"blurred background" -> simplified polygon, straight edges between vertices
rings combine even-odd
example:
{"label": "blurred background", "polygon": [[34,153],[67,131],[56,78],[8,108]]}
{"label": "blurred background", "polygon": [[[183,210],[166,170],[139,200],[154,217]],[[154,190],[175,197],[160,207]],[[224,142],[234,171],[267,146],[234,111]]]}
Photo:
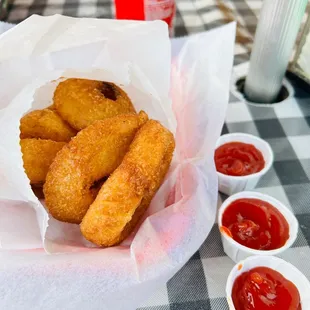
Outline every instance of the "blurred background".
{"label": "blurred background", "polygon": [[[180,37],[208,30],[233,21],[237,21],[237,32],[235,50],[235,65],[249,60],[255,34],[263,2],[262,0],[0,0],[0,20],[15,24],[19,23],[28,17],[33,14],[46,15],[44,16],[59,14],[76,17],[115,18],[116,14],[115,3],[123,12],[117,17],[126,18],[126,13],[128,19],[139,19],[137,9],[140,4],[160,2],[173,3],[175,14],[173,21],[173,32],[171,28],[171,36]],[[308,27],[305,27],[310,7],[308,2],[306,13],[303,17],[301,26],[290,58],[291,62],[290,68],[297,74],[304,77],[304,70],[300,70],[300,67],[296,65],[298,56],[304,43],[306,35],[310,27],[310,21]],[[147,19],[156,19],[156,14],[144,18]],[[309,82],[310,77],[303,78]]]}
{"label": "blurred background", "polygon": [[[236,54],[246,57],[250,50],[262,5],[262,0],[175,0],[176,4],[176,13],[174,23],[174,36],[179,37],[211,29],[220,25],[236,20],[238,24]],[[115,14],[114,0],[0,0],[1,4],[0,19],[12,23],[19,23],[28,17],[33,14],[46,15],[61,14],[69,16],[80,17],[114,18]],[[127,2],[134,6],[137,0],[118,0]],[[304,18],[304,23],[307,18],[307,13]],[[309,13],[309,4],[307,10]],[[299,42],[300,35],[297,40]]]}
{"label": "blurred background", "polygon": [[[233,20],[237,20],[239,29],[238,38],[243,43],[247,43],[251,42],[251,37],[255,32],[257,21],[262,4],[262,0],[175,0],[176,4],[175,35],[182,36],[210,29]],[[46,15],[61,14],[69,16],[80,17],[114,18],[114,0],[0,0],[2,8],[1,19],[13,23],[18,23],[33,14]],[[122,0],[129,2],[133,5],[136,0]]]}

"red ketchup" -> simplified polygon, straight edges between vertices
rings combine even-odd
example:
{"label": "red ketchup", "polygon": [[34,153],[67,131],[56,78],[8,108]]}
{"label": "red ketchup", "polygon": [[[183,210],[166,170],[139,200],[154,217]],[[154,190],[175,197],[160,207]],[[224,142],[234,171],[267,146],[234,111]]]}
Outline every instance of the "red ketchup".
{"label": "red ketchup", "polygon": [[278,272],[272,269],[265,267],[257,267],[255,268],[243,273],[235,280],[232,291],[232,298],[236,310],[253,310],[251,309],[260,310],[301,310],[300,296],[298,290],[294,284],[285,278]]}
{"label": "red ketchup", "polygon": [[270,250],[277,249],[283,246],[289,238],[289,224],[281,213],[277,209],[267,202],[259,199],[243,198],[234,201],[227,207],[222,216],[222,224],[221,231],[226,233],[230,237],[231,237],[237,242],[249,248],[260,250]]}
{"label": "red ketchup", "polygon": [[240,176],[249,175],[260,171],[264,168],[265,164],[264,158],[262,154],[254,145],[238,142],[231,142],[220,146],[216,149],[215,154],[215,162],[217,171],[224,174],[234,176]]}

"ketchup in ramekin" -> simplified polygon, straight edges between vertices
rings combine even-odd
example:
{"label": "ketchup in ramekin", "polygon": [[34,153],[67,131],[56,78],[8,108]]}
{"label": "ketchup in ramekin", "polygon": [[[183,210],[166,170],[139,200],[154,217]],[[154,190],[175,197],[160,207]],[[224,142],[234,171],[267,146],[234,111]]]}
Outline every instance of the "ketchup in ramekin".
{"label": "ketchup in ramekin", "polygon": [[232,292],[232,299],[236,310],[302,310],[299,291],[294,284],[278,272],[267,267],[257,267],[243,273],[237,277],[233,285]]}
{"label": "ketchup in ramekin", "polygon": [[216,170],[221,173],[228,175],[235,176],[243,176],[253,174],[258,172],[262,170],[265,166],[265,161],[261,151],[257,149],[254,145],[240,142],[230,142],[222,145],[217,148],[215,152],[215,158]]}
{"label": "ketchup in ramekin", "polygon": [[249,248],[257,250],[272,250],[280,248],[284,245],[289,238],[289,225],[287,221],[277,208],[266,201],[254,198],[241,198],[232,202],[224,211],[222,217],[222,225],[221,230],[225,232],[238,243]]}

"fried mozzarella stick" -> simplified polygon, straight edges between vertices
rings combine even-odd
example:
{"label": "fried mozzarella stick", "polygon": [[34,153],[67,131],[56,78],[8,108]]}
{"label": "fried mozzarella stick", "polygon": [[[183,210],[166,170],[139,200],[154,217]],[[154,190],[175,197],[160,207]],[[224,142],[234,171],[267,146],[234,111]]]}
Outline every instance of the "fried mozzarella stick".
{"label": "fried mozzarella stick", "polygon": [[59,83],[55,91],[53,101],[54,101],[53,106],[62,118],[68,122],[72,127],[79,131],[79,130],[83,129],[97,120],[102,120],[124,114],[135,113],[134,107],[130,99],[122,89],[113,83],[83,79],[71,78]]}
{"label": "fried mozzarella stick", "polygon": [[60,221],[79,224],[84,216],[90,205],[94,200],[99,189],[98,185],[118,167],[127,151],[138,129],[147,121],[148,117],[143,111],[138,114],[126,114],[103,120],[97,121],[79,132],[57,155],[47,175],[44,187],[45,202],[48,209],[52,216]]}
{"label": "fried mozzarella stick", "polygon": [[35,110],[25,115],[20,121],[20,138],[36,138],[47,139],[59,142],[69,142],[72,137],[76,135],[76,131],[69,126],[55,111],[48,109],[44,109],[42,110]]}
{"label": "fried mozzarella stick", "polygon": [[20,142],[23,159],[24,168],[27,175],[29,179],[31,184],[40,184],[42,185],[45,181],[48,170],[56,155],[65,145],[65,142],[56,142],[51,140],[35,139],[21,139]]}
{"label": "fried mozzarella stick", "polygon": [[81,231],[85,238],[94,243],[100,246],[112,246],[118,244],[122,241],[130,234],[149,205],[153,197],[161,185],[168,170],[172,159],[175,143],[172,133],[156,121],[150,120],[139,130],[120,166],[115,170],[102,187],[94,201],[87,212],[81,224]]}

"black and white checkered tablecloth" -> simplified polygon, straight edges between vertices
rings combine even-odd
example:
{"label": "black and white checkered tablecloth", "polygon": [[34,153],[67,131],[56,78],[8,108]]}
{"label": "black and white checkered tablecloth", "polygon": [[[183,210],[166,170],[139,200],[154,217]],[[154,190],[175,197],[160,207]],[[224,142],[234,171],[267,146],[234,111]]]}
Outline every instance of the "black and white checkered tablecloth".
{"label": "black and white checkered tablecloth", "polygon": [[[185,36],[217,27],[233,20],[237,20],[238,26],[237,39],[235,51],[236,58],[235,63],[243,62],[247,60],[251,46],[253,36],[255,32],[257,21],[262,4],[262,0],[176,0],[177,8],[175,22],[175,37]],[[61,14],[69,16],[80,17],[114,18],[114,0],[6,0],[11,2],[5,21],[12,23],[18,23],[33,14],[46,15]]]}
{"label": "black and white checkered tablecloth", "polygon": [[[238,21],[239,35],[243,38],[242,42],[247,44],[249,38],[254,34],[256,27],[258,15],[262,4],[262,0],[176,0],[177,8],[175,23],[175,36],[183,36],[211,29],[234,19]],[[46,15],[61,14],[70,16],[81,17],[114,18],[114,9],[113,0],[12,0],[6,20],[7,22],[18,23],[33,14]],[[247,49],[244,44],[237,46],[237,53],[245,53]]]}
{"label": "black and white checkered tablecloth", "polygon": [[[275,154],[275,161],[272,168],[263,178],[255,190],[274,196],[293,210],[299,222],[300,227],[297,239],[293,247],[286,251],[281,257],[294,264],[310,279],[310,137],[310,95],[297,88],[295,98],[283,104],[278,104],[271,108],[251,106],[239,101],[230,102],[223,132],[244,132],[260,136],[269,142]],[[139,310],[227,310],[228,306],[225,299],[225,286],[227,277],[234,264],[225,254],[222,247],[217,224],[214,224],[210,234],[199,250],[181,270],[181,271],[139,308]],[[177,0],[177,14],[175,24],[175,36],[182,36],[210,29],[220,25],[234,18],[238,21],[238,33],[239,39],[235,50],[236,58],[235,63],[239,63],[248,59],[248,54],[251,43],[251,37],[254,33],[262,0]],[[7,21],[17,23],[32,14],[51,15],[56,13],[73,16],[84,16],[104,18],[112,18],[113,10],[110,0],[15,0],[8,14]],[[219,204],[226,198],[219,196]]]}
{"label": "black and white checkered tablecloth", "polygon": [[[272,196],[279,200],[293,210],[299,222],[300,227],[297,239],[292,248],[283,253],[280,257],[290,262],[303,272],[310,281],[310,155],[310,95],[295,87],[296,91],[295,98],[285,103],[276,105],[272,108],[251,106],[243,102],[231,102],[228,107],[226,121],[222,133],[235,132],[244,132],[260,136],[270,143],[275,156],[275,161],[273,167],[260,181],[255,190]],[[179,272],[147,302],[138,310],[228,310],[228,305],[225,298],[225,288],[227,276],[234,265],[233,261],[224,254],[217,224],[214,224],[210,234],[199,250]],[[219,196],[219,206],[222,202],[225,196]]]}

